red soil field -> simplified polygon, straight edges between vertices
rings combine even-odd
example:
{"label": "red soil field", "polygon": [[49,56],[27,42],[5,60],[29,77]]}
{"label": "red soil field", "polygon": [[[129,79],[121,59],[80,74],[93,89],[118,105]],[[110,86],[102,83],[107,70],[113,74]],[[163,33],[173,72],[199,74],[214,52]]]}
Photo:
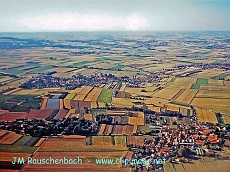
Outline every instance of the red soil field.
{"label": "red soil field", "polygon": [[9,112],[2,114],[0,117],[0,121],[11,121],[9,122],[14,121],[17,119],[21,118],[25,118],[27,114],[28,113],[22,112]]}
{"label": "red soil field", "polygon": [[68,112],[68,110],[62,109],[61,108],[53,119],[59,119],[59,120],[63,119]]}
{"label": "red soil field", "polygon": [[91,106],[91,102],[89,101],[79,101],[79,108],[80,108],[88,107],[90,110]]}
{"label": "red soil field", "polygon": [[29,120],[32,119],[43,119],[43,120],[50,116],[52,114],[53,110],[31,110],[27,115],[27,116]]}
{"label": "red soil field", "polygon": [[230,81],[224,81],[224,86],[226,86],[230,87]]}
{"label": "red soil field", "polygon": [[2,137],[1,136],[0,143],[1,144],[12,144],[22,137],[22,135],[14,133],[15,132],[10,132],[6,134]]}
{"label": "red soil field", "polygon": [[79,101],[75,100],[71,100],[70,103],[71,101],[71,107],[75,109],[79,109]]}
{"label": "red soil field", "polygon": [[113,131],[112,135],[122,135],[123,126],[121,125],[115,125]]}
{"label": "red soil field", "polygon": [[0,131],[0,137],[1,137],[7,133],[9,131],[1,130]]}

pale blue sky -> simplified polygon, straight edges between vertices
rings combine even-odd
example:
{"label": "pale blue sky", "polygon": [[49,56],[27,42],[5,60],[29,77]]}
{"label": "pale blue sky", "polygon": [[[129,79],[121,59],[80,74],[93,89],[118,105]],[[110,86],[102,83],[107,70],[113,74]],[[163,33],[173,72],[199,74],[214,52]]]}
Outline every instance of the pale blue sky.
{"label": "pale blue sky", "polygon": [[117,31],[197,31],[230,30],[230,1],[219,1],[195,0],[191,1],[187,0],[181,0],[177,1],[173,0],[164,1],[148,0],[0,0],[0,32],[29,32],[52,31]]}

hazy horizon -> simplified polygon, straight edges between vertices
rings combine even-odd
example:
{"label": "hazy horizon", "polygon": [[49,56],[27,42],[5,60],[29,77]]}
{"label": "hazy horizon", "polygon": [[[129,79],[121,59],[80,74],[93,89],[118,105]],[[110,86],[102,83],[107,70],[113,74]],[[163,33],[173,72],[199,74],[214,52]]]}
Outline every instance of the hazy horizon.
{"label": "hazy horizon", "polygon": [[230,9],[229,11],[230,1],[217,1],[195,0],[192,1],[186,0],[169,1],[147,0],[142,1],[138,0],[133,1],[129,0],[106,1],[104,0],[66,0],[49,0],[45,1],[33,0],[23,0],[19,1],[13,0],[4,0],[0,2],[0,32],[96,32],[100,31],[107,32],[125,32],[136,31],[143,32],[147,31],[156,32],[163,32],[167,31],[172,32],[185,31],[230,31]]}

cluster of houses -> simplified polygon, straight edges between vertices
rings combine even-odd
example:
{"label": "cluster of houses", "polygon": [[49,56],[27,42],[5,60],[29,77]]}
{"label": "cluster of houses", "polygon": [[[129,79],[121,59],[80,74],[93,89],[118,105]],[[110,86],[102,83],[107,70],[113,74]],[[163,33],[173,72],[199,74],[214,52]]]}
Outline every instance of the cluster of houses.
{"label": "cluster of houses", "polygon": [[28,81],[21,85],[21,87],[26,89],[37,88],[43,88],[62,87],[67,89],[71,89],[84,85],[89,85],[100,86],[101,84],[105,84],[113,82],[127,82],[127,86],[131,87],[135,87],[142,88],[146,87],[146,82],[157,82],[161,81],[164,77],[165,76],[160,76],[157,74],[150,74],[138,77],[135,76],[131,77],[126,76],[124,77],[117,77],[111,74],[101,74],[100,76],[98,75],[85,76],[81,75],[74,75],[70,78],[51,77],[53,76],[51,75],[42,75],[34,77],[33,77]]}
{"label": "cluster of houses", "polygon": [[[159,132],[152,139],[148,137],[145,140],[145,144],[142,146],[134,145],[130,145],[129,149],[134,152],[134,158],[140,161],[138,162],[146,161],[150,162],[146,164],[141,163],[139,164],[129,164],[137,170],[135,171],[142,171],[144,167],[149,171],[158,170],[162,170],[162,163],[156,163],[155,160],[158,159],[165,159],[170,161],[168,162],[188,162],[192,159],[197,159],[197,156],[205,156],[214,157],[218,156],[217,151],[221,151],[225,143],[224,139],[226,135],[227,131],[225,127],[219,127],[218,125],[209,123],[201,124],[195,121],[193,121],[190,125],[178,124],[177,127],[179,128],[171,128],[167,125],[155,124],[159,126],[151,127]],[[161,125],[163,127],[158,127]]]}

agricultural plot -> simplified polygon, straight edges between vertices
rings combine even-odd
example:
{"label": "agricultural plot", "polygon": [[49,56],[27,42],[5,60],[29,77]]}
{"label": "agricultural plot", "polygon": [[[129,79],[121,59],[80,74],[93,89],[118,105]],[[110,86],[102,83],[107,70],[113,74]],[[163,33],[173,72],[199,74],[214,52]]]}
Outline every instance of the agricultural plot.
{"label": "agricultural plot", "polygon": [[218,75],[217,75],[211,78],[215,79],[222,80],[229,76],[230,74],[223,73]]}
{"label": "agricultural plot", "polygon": [[185,167],[186,172],[193,172],[195,168],[197,170],[195,171],[209,172],[214,170],[220,172],[226,172],[226,169],[229,169],[230,167],[229,161],[227,160],[215,160],[215,161],[211,159],[210,161],[203,161],[201,160],[197,161],[193,164],[187,163],[183,163],[184,169]]}
{"label": "agricultural plot", "polygon": [[177,100],[186,90],[185,89],[181,89],[172,99],[173,100]]}
{"label": "agricultural plot", "polygon": [[68,109],[71,109],[71,101],[67,99],[64,99],[64,103],[63,101],[64,105],[64,107]]}
{"label": "agricultural plot", "polygon": [[17,92],[23,89],[21,88],[16,88],[12,90],[7,92],[3,93],[3,95],[9,95]]}
{"label": "agricultural plot", "polygon": [[84,119],[87,120],[91,120],[89,121],[93,120],[93,114],[84,114]]}
{"label": "agricultural plot", "polygon": [[172,88],[166,87],[168,88],[163,89],[158,92],[154,94],[154,97],[157,97],[167,99],[171,99],[182,89],[178,88],[174,88],[176,87]]}
{"label": "agricultural plot", "polygon": [[111,135],[132,135],[134,130],[134,125],[115,125],[113,129],[113,131]]}
{"label": "agricultural plot", "polygon": [[26,112],[31,109],[39,109],[40,105],[41,98],[35,98],[34,96],[28,95],[2,95],[0,98],[0,108],[2,109],[6,109],[17,112]]}
{"label": "agricultural plot", "polygon": [[16,119],[21,119],[26,117],[27,113],[21,112],[7,112],[3,114],[0,116],[0,121],[8,121],[9,122],[16,121]]}
{"label": "agricultural plot", "polygon": [[100,102],[107,103],[111,103],[112,101],[112,94],[113,94],[112,90],[104,89],[103,89],[100,94],[97,101]]}
{"label": "agricultural plot", "polygon": [[0,130],[0,139],[3,135],[7,134],[8,131],[4,130]]}
{"label": "agricultural plot", "polygon": [[144,145],[145,139],[151,139],[154,137],[150,136],[146,136],[148,135],[144,136],[127,136],[127,145],[142,146]]}
{"label": "agricultural plot", "polygon": [[[4,152],[0,152],[0,162],[7,162],[12,163],[13,157],[17,157],[24,158],[26,161],[31,155],[32,154],[22,153],[18,153]],[[3,171],[8,172],[14,172],[13,170],[9,170],[9,171],[5,169],[2,169]]]}
{"label": "agricultural plot", "polygon": [[101,146],[99,145],[107,146],[105,145],[112,146],[113,144],[113,140],[111,136],[93,136],[92,139],[92,145],[96,145]]}
{"label": "agricultural plot", "polygon": [[193,105],[206,109],[208,109],[228,115],[230,115],[230,100],[228,99],[222,99],[206,98],[194,98],[192,102]]}
{"label": "agricultural plot", "polygon": [[229,87],[230,87],[230,81],[222,81],[224,82],[224,86]]}
{"label": "agricultural plot", "polygon": [[128,119],[128,123],[132,125],[144,125],[145,123],[144,118],[134,117],[129,117]]}
{"label": "agricultural plot", "polygon": [[61,120],[65,117],[68,112],[68,110],[63,109],[59,109],[58,113],[56,115],[53,119],[57,119]]}
{"label": "agricultural plot", "polygon": [[92,89],[92,87],[88,86],[84,87],[83,88],[73,99],[74,100],[76,100],[83,101],[84,99],[87,95]]}
{"label": "agricultural plot", "polygon": [[47,104],[46,109],[59,109],[59,104],[60,106],[59,101],[59,99],[48,99],[48,100]]}
{"label": "agricultural plot", "polygon": [[44,98],[41,103],[40,109],[43,110],[41,109],[46,109],[47,104],[48,100],[48,98]]}
{"label": "agricultural plot", "polygon": [[197,117],[199,122],[207,122],[214,123],[218,123],[215,113],[211,111],[198,108],[195,108]]}
{"label": "agricultural plot", "polygon": [[88,94],[84,100],[85,101],[92,101],[96,102],[102,90],[102,88],[93,88],[89,94],[88,92]]}
{"label": "agricultural plot", "polygon": [[53,110],[47,109],[45,110],[33,110],[29,111],[29,114],[28,112],[27,116],[29,120],[34,119],[43,119],[44,120],[48,117],[53,113]]}
{"label": "agricultural plot", "polygon": [[198,91],[199,90],[190,89],[188,90],[186,90],[176,99],[177,101],[185,103],[190,104],[193,99],[196,95]]}
{"label": "agricultural plot", "polygon": [[40,90],[38,89],[33,89],[29,90],[21,89],[22,90],[13,93],[12,95],[40,95],[38,91]]}
{"label": "agricultural plot", "polygon": [[126,107],[131,107],[129,108],[133,107],[134,103],[132,103],[132,99],[124,98],[112,98],[112,106],[117,107],[123,108]]}
{"label": "agricultural plot", "polygon": [[230,102],[230,89],[228,90],[220,90],[216,89],[218,90],[199,90],[199,91],[195,97],[198,98],[207,98],[222,99],[228,99]]}
{"label": "agricultural plot", "polygon": [[38,147],[44,142],[46,138],[40,138],[34,146],[37,147]]}
{"label": "agricultural plot", "polygon": [[209,79],[208,81],[208,85],[215,86],[223,86],[223,80],[221,80]]}
{"label": "agricultural plot", "polygon": [[[85,152],[81,151],[83,152],[63,152],[63,153],[67,159],[74,159],[80,157],[82,160],[82,165],[81,163],[77,164],[70,164],[72,165],[66,164],[60,164],[62,163],[56,164],[26,164],[21,171],[33,171],[31,172],[40,171],[45,171],[47,170],[55,172],[68,171],[72,172],[76,171],[80,171],[89,172],[93,170],[94,171],[101,171],[122,172],[126,172],[130,171],[130,168],[126,167],[121,167],[121,164],[116,165],[118,164],[100,165],[96,164],[96,159],[105,159],[107,158],[118,159],[121,157],[125,157],[127,153],[127,151],[118,151],[112,152],[114,151],[104,152],[95,152],[91,151],[89,152]],[[50,156],[54,159],[63,159],[63,155],[58,152],[37,152],[34,156],[35,159],[49,159]]]}
{"label": "agricultural plot", "polygon": [[[118,151],[118,150],[122,151],[126,151],[127,149],[126,147],[120,146],[116,146],[109,142],[113,140],[112,139],[111,136],[94,136],[92,137],[92,141],[94,144],[94,139],[93,137],[101,137],[95,140],[96,145],[89,145],[91,146],[86,145],[86,139],[72,138],[49,138],[45,140],[39,148],[38,151],[41,152],[58,152],[60,155],[60,152],[95,152]],[[106,145],[100,144],[98,143],[102,143],[101,142],[105,144]]]}
{"label": "agricultural plot", "polygon": [[1,137],[0,140],[0,144],[2,144],[11,145],[12,144],[18,140],[22,137],[22,135],[14,133],[15,132],[8,132],[8,133]]}
{"label": "agricultural plot", "polygon": [[176,78],[176,79],[172,84],[167,87],[171,88],[170,87],[174,88],[177,87],[183,89],[190,89],[190,88],[192,85],[193,84],[197,82],[197,79],[195,78],[188,77],[185,77],[181,78]]}
{"label": "agricultural plot", "polygon": [[115,145],[120,145],[126,147],[126,136],[114,136],[114,139]]}
{"label": "agricultural plot", "polygon": [[100,129],[98,133],[98,135],[103,135],[106,125],[107,124],[101,124]]}
{"label": "agricultural plot", "polygon": [[150,98],[144,101],[147,105],[153,105],[158,107],[162,107],[166,104],[169,103],[169,100],[161,98],[153,97],[154,98]]}
{"label": "agricultural plot", "polygon": [[113,129],[114,126],[112,125],[106,125],[105,129],[103,134],[106,135],[110,135],[112,133]]}

